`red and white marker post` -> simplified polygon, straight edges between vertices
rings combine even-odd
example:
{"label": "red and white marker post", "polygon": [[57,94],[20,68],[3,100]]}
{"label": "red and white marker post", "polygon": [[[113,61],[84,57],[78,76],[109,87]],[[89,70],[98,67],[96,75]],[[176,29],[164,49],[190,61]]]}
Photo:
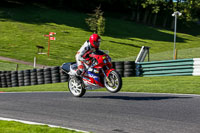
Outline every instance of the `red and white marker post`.
{"label": "red and white marker post", "polygon": [[45,37],[49,37],[48,42],[48,55],[49,57],[50,47],[50,40],[56,40],[56,37],[53,37],[51,36],[57,34],[54,32],[49,32],[49,35],[44,35]]}

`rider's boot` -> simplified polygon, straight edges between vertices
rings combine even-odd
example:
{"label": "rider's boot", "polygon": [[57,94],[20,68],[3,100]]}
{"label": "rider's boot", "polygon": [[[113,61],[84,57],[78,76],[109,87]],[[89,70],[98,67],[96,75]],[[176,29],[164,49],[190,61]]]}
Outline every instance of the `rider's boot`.
{"label": "rider's boot", "polygon": [[78,84],[81,83],[82,79],[81,78],[82,71],[78,69],[76,72],[76,77],[75,75],[76,81]]}

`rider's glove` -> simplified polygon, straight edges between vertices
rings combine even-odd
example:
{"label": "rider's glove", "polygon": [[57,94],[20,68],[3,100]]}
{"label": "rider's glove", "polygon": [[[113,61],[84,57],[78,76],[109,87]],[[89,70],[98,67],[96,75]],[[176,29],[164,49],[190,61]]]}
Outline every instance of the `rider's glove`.
{"label": "rider's glove", "polygon": [[92,62],[91,58],[87,58],[83,61],[88,65],[91,65]]}

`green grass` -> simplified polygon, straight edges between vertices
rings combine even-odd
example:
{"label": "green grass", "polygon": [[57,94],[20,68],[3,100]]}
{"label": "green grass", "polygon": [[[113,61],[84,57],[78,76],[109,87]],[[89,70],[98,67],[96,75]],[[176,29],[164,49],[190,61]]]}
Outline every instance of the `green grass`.
{"label": "green grass", "polygon": [[[126,92],[141,92],[160,93],[172,93],[191,94],[200,94],[200,86],[199,81],[200,83],[200,77],[198,76],[172,76],[170,77],[131,77],[123,78],[123,86],[121,90],[121,91]],[[22,87],[4,88],[0,88],[0,91],[9,92],[23,92],[42,91],[68,91],[67,82],[65,83],[59,83],[53,84],[39,85]],[[106,91],[106,89],[104,87],[103,89],[95,90],[98,91]]]}
{"label": "green grass", "polygon": [[200,77],[198,76],[172,76],[170,77],[140,77],[126,78],[125,77],[122,91],[133,92],[144,92],[163,93],[172,93],[189,94],[200,94],[200,86],[199,81],[200,83]]}
{"label": "green grass", "polygon": [[[196,48],[192,48],[184,49],[179,50],[178,48],[177,53],[177,59],[190,58],[200,58],[200,55],[199,50],[200,52],[200,47]],[[166,52],[157,53],[150,55],[150,60],[159,60],[161,58],[164,60],[172,60],[173,58],[173,51],[164,51]]]}
{"label": "green grass", "polygon": [[1,61],[0,59],[0,71],[16,71],[17,65],[18,64],[18,70],[34,69],[33,68],[33,66],[26,65],[22,64],[5,61]]}
{"label": "green grass", "polygon": [[[177,59],[192,58],[200,58],[200,53],[199,55],[200,47],[196,48],[192,48],[177,50]],[[163,60],[172,60],[173,58],[173,50],[169,50],[171,51],[167,51],[155,53],[154,54],[150,53],[150,58],[149,56],[150,61],[158,61],[162,59]],[[132,56],[134,57],[129,57],[117,59],[115,60],[118,61],[122,60],[125,61],[136,61],[134,60],[138,57],[136,56]],[[148,57],[146,57],[144,61],[148,61]]]}
{"label": "green grass", "polygon": [[43,91],[68,91],[68,87],[66,86],[68,86],[67,82],[63,83],[59,83],[49,84],[42,85],[26,86],[20,87],[4,88],[0,88],[0,91],[9,92],[28,92]]}
{"label": "green grass", "polygon": [[7,121],[1,121],[0,119],[0,129],[1,133],[81,133],[79,132],[73,131],[65,129],[59,128],[53,128],[49,127],[46,125],[35,125],[23,124],[19,122]]}
{"label": "green grass", "polygon": [[[81,46],[89,37],[92,33],[89,30],[84,20],[87,16],[86,14],[69,11],[55,10],[37,6],[21,6],[17,5],[13,7],[4,7],[0,8],[0,56],[4,56],[26,61],[32,61],[35,56],[37,57],[37,63],[45,65],[60,65],[64,62],[76,61],[74,57],[77,51]],[[111,57],[115,60],[121,60],[128,59],[135,60],[135,58],[139,52],[141,46],[151,46],[150,55],[154,56],[152,60],[172,59],[173,41],[173,31],[155,28],[132,22],[123,20],[106,17],[106,30],[105,34],[102,38],[101,49],[108,50]],[[180,54],[179,58],[196,58],[200,56],[199,50],[194,50],[200,48],[200,33],[191,34],[177,33],[177,50],[183,51],[189,49],[194,49],[193,53],[194,54]],[[37,50],[36,45],[40,45],[45,47],[44,52],[47,52],[48,46],[48,39],[42,35],[47,34],[50,32],[56,32],[56,41],[51,41],[50,56],[44,55],[37,55]],[[200,30],[200,26],[190,29],[196,32]]]}

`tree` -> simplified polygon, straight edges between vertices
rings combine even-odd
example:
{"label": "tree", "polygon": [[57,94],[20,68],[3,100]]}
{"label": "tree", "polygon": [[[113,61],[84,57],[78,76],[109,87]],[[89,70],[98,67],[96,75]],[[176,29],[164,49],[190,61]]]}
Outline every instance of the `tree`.
{"label": "tree", "polygon": [[105,18],[103,17],[103,13],[100,8],[102,6],[97,7],[94,11],[94,14],[89,14],[90,17],[85,20],[89,27],[91,31],[93,31],[95,33],[99,33],[97,34],[103,35],[105,31]]}
{"label": "tree", "polygon": [[105,18],[102,16],[100,16],[97,22],[97,32],[99,35],[103,35],[105,31]]}
{"label": "tree", "polygon": [[189,13],[191,16],[191,18],[199,18],[200,20],[200,14],[199,16],[200,12],[200,0],[187,0],[188,2],[187,1],[188,4],[187,9]]}
{"label": "tree", "polygon": [[171,15],[174,11],[174,5],[173,0],[165,0],[167,1],[163,2],[163,4],[161,8],[163,12],[162,11],[162,15],[164,15],[165,16],[163,20],[162,26],[165,28],[167,27],[167,23],[170,19]]}
{"label": "tree", "polygon": [[146,1],[144,0],[127,0],[128,6],[128,8],[130,8],[132,13],[131,20],[136,20],[138,23],[140,20],[141,14],[140,9],[141,11],[141,5],[143,1]]}
{"label": "tree", "polygon": [[157,15],[160,10],[159,2],[163,0],[147,0],[145,1],[141,4],[144,9],[146,9],[145,12],[145,13],[144,17],[143,22],[146,23],[148,15],[150,14],[148,13],[153,13],[154,15],[153,25],[156,25]]}

